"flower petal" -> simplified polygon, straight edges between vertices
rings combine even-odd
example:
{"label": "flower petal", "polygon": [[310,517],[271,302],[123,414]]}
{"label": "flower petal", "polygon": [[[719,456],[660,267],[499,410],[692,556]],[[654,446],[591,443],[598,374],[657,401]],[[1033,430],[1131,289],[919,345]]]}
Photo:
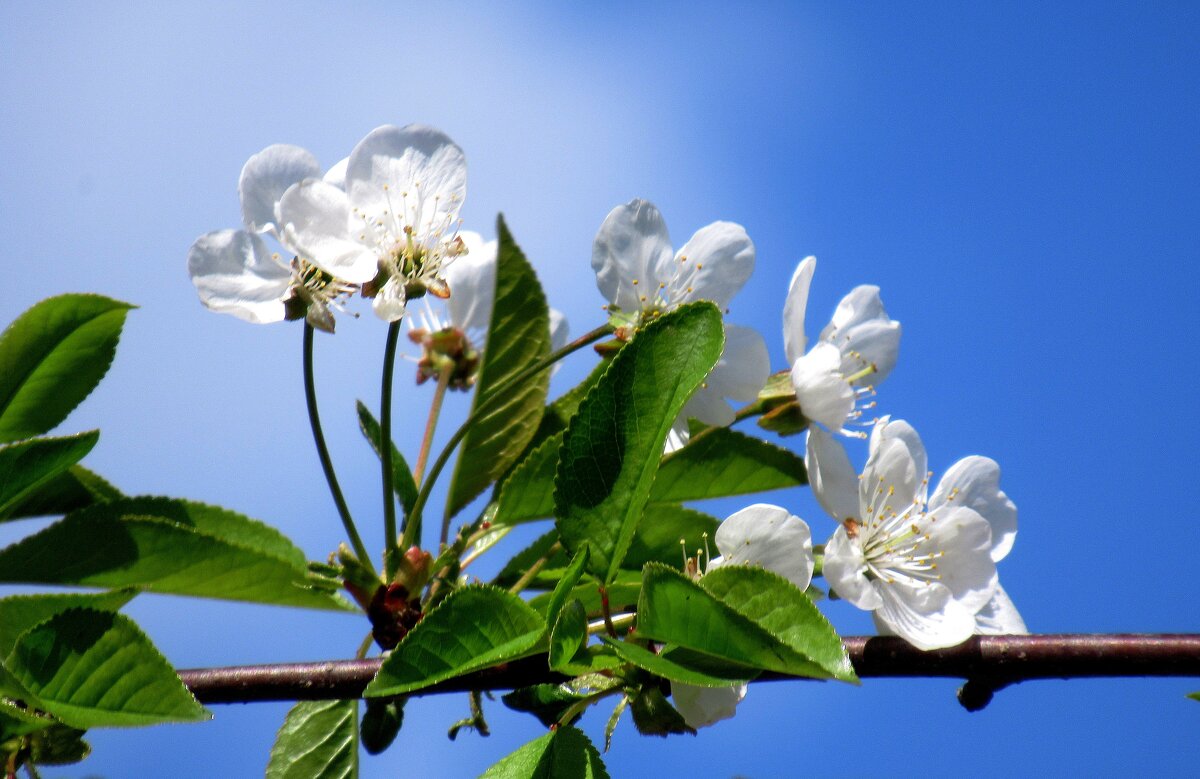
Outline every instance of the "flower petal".
{"label": "flower petal", "polygon": [[819,343],[792,365],[791,378],[802,412],[806,418],[819,423],[836,432],[842,429],[855,404],[855,392],[840,372],[841,356],[836,347],[826,343]]}
{"label": "flower petal", "polygon": [[406,294],[404,284],[398,278],[390,278],[372,301],[373,310],[379,318],[389,322],[396,322],[403,318],[406,308]]}
{"label": "flower petal", "polygon": [[840,597],[863,610],[875,610],[883,604],[880,596],[866,576],[866,564],[860,543],[855,539],[849,537],[844,526],[840,526],[826,543],[822,575],[833,591]]}
{"label": "flower petal", "polygon": [[347,157],[341,160],[331,167],[322,177],[323,181],[344,190],[345,188],[345,179],[349,158]]}
{"label": "flower petal", "polygon": [[221,230],[201,236],[190,248],[188,254],[188,270],[202,303],[212,310],[231,314],[247,321],[258,323],[281,321],[286,314],[282,300],[288,296],[291,280],[291,271],[274,258],[257,235],[241,230]]}
{"label": "flower petal", "polygon": [[909,499],[919,499],[924,502],[927,492],[925,481],[928,473],[927,454],[919,435],[909,423],[903,420],[892,420],[887,416],[883,416],[874,426],[870,435],[869,452],[872,457],[876,450],[884,441],[895,440],[901,442],[908,451],[913,463],[913,472],[917,482],[911,493],[906,493]]}
{"label": "flower petal", "polygon": [[362,283],[372,280],[378,272],[378,257],[349,232],[350,208],[346,194],[335,186],[316,179],[309,179],[288,189],[280,201],[279,212],[282,225],[282,242],[303,258],[307,259],[333,275],[352,283]]}
{"label": "flower petal", "polygon": [[725,564],[757,565],[782,576],[803,590],[811,583],[814,564],[812,552],[811,531],[804,521],[781,507],[768,504],[754,504],[731,515],[720,524],[715,535],[715,542]]}
{"label": "flower petal", "polygon": [[1017,527],[1017,510],[1015,505],[999,487],[1000,467],[994,460],[981,456],[970,456],[955,463],[943,476],[929,503],[931,509],[949,503],[966,506],[973,509],[985,518],[991,526],[992,536],[991,558],[998,563],[1008,554],[1014,544]]}
{"label": "flower petal", "polygon": [[805,459],[809,482],[814,495],[821,506],[838,523],[852,518],[861,522],[858,488],[859,478],[850,461],[844,446],[831,434],[819,428],[810,427],[807,437]]}
{"label": "flower petal", "polygon": [[659,282],[655,274],[656,269],[671,258],[671,246],[666,226],[659,211],[653,204],[641,199],[635,199],[613,209],[602,224],[594,240],[591,265],[596,274],[598,288],[607,300],[624,311],[634,312],[641,310],[641,294],[653,294]]}
{"label": "flower petal", "polygon": [[783,335],[786,359],[789,365],[793,364],[804,355],[807,347],[807,340],[804,328],[806,311],[811,282],[816,267],[816,258],[811,256],[804,259],[797,267],[790,282],[783,313]]}
{"label": "flower petal", "polygon": [[955,600],[959,602],[973,615],[992,598],[998,583],[995,564],[990,557],[991,533],[987,520],[966,506],[946,505],[928,513],[920,524],[925,537],[915,548],[914,555],[936,555],[938,581],[949,589]]}
{"label": "flower petal", "polygon": [[859,483],[859,501],[862,513],[860,517],[864,523],[872,523],[875,519],[888,516],[895,512],[903,512],[916,502],[926,474],[919,471],[907,446],[899,439],[886,439],[872,451]]}
{"label": "flower petal", "polygon": [[847,376],[863,373],[867,368],[871,371],[855,381],[862,386],[874,386],[886,379],[897,363],[901,329],[900,322],[889,321],[871,321],[860,324],[843,331],[844,335],[836,342],[842,352],[843,358],[842,370]]}
{"label": "flower petal", "polygon": [[735,411],[724,399],[728,398],[743,404],[754,401],[766,383],[770,372],[769,356],[764,339],[757,331],[751,328],[730,324],[724,324],[725,343],[722,355],[702,386],[689,400],[680,415],[684,419],[693,417],[709,425],[727,426],[735,420]]}
{"label": "flower petal", "polygon": [[[569,323],[565,315],[560,311],[550,307],[549,312],[550,320],[551,350],[556,351],[563,348],[568,344],[569,336]],[[557,362],[551,371],[556,371],[561,364]]]}
{"label": "flower petal", "polygon": [[[456,258],[444,272],[444,278],[451,291],[447,304],[451,324],[465,331],[475,330],[485,337],[490,325],[495,291],[498,243],[494,240],[485,243],[477,232],[460,231],[459,236],[467,247],[467,255]],[[477,345],[484,346],[482,341]]]}
{"label": "flower petal", "polygon": [[882,605],[873,614],[881,633],[898,635],[919,649],[928,650],[954,646],[963,642],[972,635],[975,622],[973,613],[953,599],[948,589],[938,584],[916,584],[900,581],[890,584],[878,581],[873,584],[880,594]]}
{"label": "flower petal", "polygon": [[275,144],[266,148],[249,158],[241,172],[238,186],[243,222],[252,232],[274,232],[279,229],[276,210],[279,200],[289,187],[307,178],[319,177],[321,173],[319,164],[311,153],[300,147],[284,144]]}
{"label": "flower petal", "polygon": [[393,238],[400,240],[405,226],[413,228],[414,239],[427,245],[452,232],[457,226],[458,215],[466,194],[466,162],[462,150],[443,132],[424,125],[412,124],[402,128],[389,125],[377,128],[367,135],[352,151],[346,169],[345,188],[351,203],[370,222],[381,220],[388,224]]}
{"label": "flower petal", "polygon": [[734,716],[738,704],[745,696],[748,686],[743,684],[727,687],[705,687],[678,682],[671,682],[671,693],[674,704],[688,725],[694,728],[704,727]]}
{"label": "flower petal", "polygon": [[710,300],[723,311],[752,274],[755,263],[755,247],[742,226],[731,222],[718,221],[698,230],[673,258],[659,256],[656,275],[660,281],[668,284],[668,301],[674,305],[700,300]]}
{"label": "flower petal", "polygon": [[831,320],[821,332],[818,339],[832,342],[836,340],[840,332],[859,324],[873,320],[885,320],[889,319],[879,294],[879,288],[874,285],[860,285],[843,297],[836,308]]}
{"label": "flower petal", "polygon": [[992,598],[976,615],[976,624],[975,633],[983,635],[1010,635],[1029,634],[1025,623],[1009,597],[1002,587],[998,586]]}

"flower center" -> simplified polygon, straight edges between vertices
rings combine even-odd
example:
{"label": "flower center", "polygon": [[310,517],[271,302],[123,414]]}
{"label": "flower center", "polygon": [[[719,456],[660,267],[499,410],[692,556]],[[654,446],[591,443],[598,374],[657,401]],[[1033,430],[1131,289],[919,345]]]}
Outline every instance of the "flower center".
{"label": "flower center", "polygon": [[[852,539],[857,539],[863,554],[869,578],[892,584],[899,580],[911,584],[928,584],[943,577],[938,569],[938,561],[946,552],[938,548],[929,532],[929,526],[937,521],[937,517],[925,511],[925,507],[919,499],[898,510],[887,502],[895,493],[894,486],[886,485],[882,476],[869,503],[863,507],[864,521],[860,526],[852,519],[847,520],[847,535]],[[850,523],[855,524],[855,533],[850,532]],[[928,474],[921,487],[928,485]]]}
{"label": "flower center", "polygon": [[451,260],[466,253],[467,249],[457,232],[462,220],[455,217],[455,209],[444,211],[440,207],[441,195],[433,195],[429,218],[421,225],[427,202],[420,182],[414,182],[410,190],[401,191],[397,199],[387,183],[382,186],[384,207],[379,213],[371,213],[357,207],[352,209],[352,215],[362,223],[357,236],[358,240],[374,250],[379,259],[380,277],[373,286],[381,286],[387,279],[396,278],[411,288],[408,297],[415,297],[427,290],[439,297],[448,297],[449,291],[440,275]]}

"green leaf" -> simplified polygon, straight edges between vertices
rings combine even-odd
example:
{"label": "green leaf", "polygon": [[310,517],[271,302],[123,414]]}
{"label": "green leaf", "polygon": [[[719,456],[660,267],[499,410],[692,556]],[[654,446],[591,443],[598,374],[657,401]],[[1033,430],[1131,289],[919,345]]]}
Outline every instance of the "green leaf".
{"label": "green leaf", "polygon": [[58,438],[39,438],[7,446],[0,447],[0,522],[11,519],[14,512],[22,503],[89,453],[98,440],[99,431]]}
{"label": "green leaf", "polygon": [[667,456],[661,464],[650,497],[652,502],[678,502],[755,493],[807,484],[807,474],[803,459],[789,451],[767,442],[727,428],[718,427],[709,429],[694,438],[683,448]]}
{"label": "green leaf", "polygon": [[590,549],[586,545],[575,555],[563,576],[555,587],[546,609],[547,624],[554,625],[564,604],[568,601],[569,593],[578,583],[588,562]]}
{"label": "green leaf", "polygon": [[1194,700],[1200,701],[1200,691],[1191,693],[1186,696],[1187,697]]}
{"label": "green leaf", "polygon": [[502,702],[509,708],[515,711],[533,714],[546,728],[555,725],[572,706],[587,699],[590,694],[575,691],[565,684],[561,685],[548,683],[519,688],[501,697]]}
{"label": "green leaf", "polygon": [[[545,556],[554,544],[558,542],[558,534],[556,530],[551,530],[536,539],[529,545],[511,558],[493,580],[495,585],[507,588],[511,586],[538,560]],[[565,567],[571,559],[567,552],[561,550],[550,557],[547,568],[558,569]]]}
{"label": "green leaf", "polygon": [[683,406],[716,363],[724,347],[720,313],[710,302],[688,304],[650,323],[614,357],[606,372],[584,399],[565,432],[555,484],[556,523],[565,546],[572,552],[586,542],[592,545],[590,570],[607,583],[615,577],[632,539],[656,475],[666,437]]}
{"label": "green leaf", "polygon": [[[398,449],[391,442],[391,456],[393,479],[393,488],[406,515],[409,513],[418,495],[418,488],[406,461]],[[357,401],[356,406],[360,430],[370,444],[376,455],[382,457],[382,435],[380,425],[362,401]]]}
{"label": "green leaf", "polygon": [[699,581],[703,588],[726,604],[764,628],[799,654],[813,661],[830,677],[851,682],[858,681],[842,641],[831,625],[802,590],[776,573],[757,567],[731,565],[715,568]]}
{"label": "green leaf", "polygon": [[367,700],[360,727],[361,740],[364,748],[371,755],[381,754],[392,744],[403,725],[405,697],[391,700]]}
{"label": "green leaf", "polygon": [[65,611],[23,633],[3,664],[38,699],[38,706],[72,727],[140,726],[166,722],[193,722],[210,717],[181,682],[171,667],[131,619],[112,612],[78,608]]}
{"label": "green leaf", "polygon": [[357,721],[358,703],[355,699],[342,701],[301,701],[290,709],[272,747],[266,773],[267,779],[350,779],[358,776]]}
{"label": "green leaf", "polygon": [[113,358],[127,311],[134,307],[128,304],[97,295],[67,294],[44,300],[21,315],[0,336],[0,442],[8,442],[43,434],[58,425],[95,387],[104,376]]}
{"label": "green leaf", "polygon": [[630,708],[636,728],[643,735],[655,735],[665,737],[671,734],[696,734],[696,729],[688,725],[677,709],[668,701],[658,685],[654,684],[642,687],[632,698]]}
{"label": "green leaf", "polygon": [[743,666],[727,666],[730,676],[716,676],[676,662],[668,655],[656,653],[633,642],[616,640],[601,634],[600,639],[617,653],[622,659],[656,675],[670,680],[699,686],[714,687],[725,687],[748,682],[758,674],[752,670]]}
{"label": "green leaf", "polygon": [[549,666],[551,670],[566,672],[572,660],[586,645],[588,636],[588,624],[587,615],[583,605],[579,600],[571,600],[559,613],[550,635],[549,656]]}
{"label": "green leaf", "polygon": [[[607,586],[611,610],[615,612],[635,608],[641,588],[640,577],[634,578],[636,575],[629,571],[630,579],[623,582],[621,578]],[[574,587],[567,596],[567,600],[581,600],[589,616],[601,614],[601,602],[597,586],[593,583],[586,583]],[[537,609],[545,609],[548,605],[552,593],[545,593],[531,599],[528,604]]]}
{"label": "green leaf", "polygon": [[489,330],[476,385],[471,414],[475,418],[461,445],[447,501],[447,516],[453,516],[507,471],[517,461],[538,429],[549,387],[549,370],[542,370],[511,387],[508,383],[550,355],[549,311],[542,288],[533,269],[511,236],[502,217],[497,218],[498,245],[495,298]]}
{"label": "green leaf", "polygon": [[28,629],[60,613],[73,608],[87,608],[100,611],[118,611],[137,594],[133,589],[93,594],[48,594],[11,596],[0,600],[0,657],[7,655],[16,644],[19,636]]}
{"label": "green leaf", "polygon": [[365,696],[380,697],[411,692],[454,677],[532,654],[542,642],[547,626],[540,614],[518,597],[490,585],[474,585],[457,589],[417,624],[384,661],[377,675],[366,688]]}
{"label": "green leaf", "polygon": [[81,762],[91,753],[91,747],[83,738],[85,731],[60,725],[56,725],[34,735],[30,740],[29,762],[37,766],[47,765],[67,765]]}
{"label": "green leaf", "polygon": [[606,724],[604,734],[605,738],[604,751],[608,752],[611,746],[613,735],[618,724],[621,716],[627,707],[629,702],[628,696],[623,695],[614,708]]}
{"label": "green leaf", "polygon": [[0,582],[107,587],[139,587],[146,591],[323,609],[352,610],[347,603],[326,589],[327,581],[309,572],[303,553],[275,529],[225,509],[187,501],[159,498],[131,498],[100,504],[74,513],[38,533],[0,550]]}
{"label": "green leaf", "polygon": [[4,757],[4,742],[31,733],[58,725],[57,720],[47,714],[39,712],[35,708],[30,708],[28,704],[21,706],[0,696],[0,760]]}
{"label": "green leaf", "polygon": [[100,476],[80,465],[74,465],[45,482],[12,505],[0,521],[45,516],[63,515],[99,503],[107,502],[123,497],[122,493]]}
{"label": "green leaf", "polygon": [[734,664],[805,677],[826,678],[832,675],[818,663],[802,655],[763,626],[740,613],[679,572],[653,562],[644,569],[642,590],[638,608],[637,636],[679,646]]}
{"label": "green leaf", "polygon": [[640,570],[646,562],[662,562],[678,569],[682,566],[684,549],[693,557],[698,549],[713,548],[715,533],[720,521],[710,515],[677,505],[667,504],[650,504],[645,507],[643,518],[638,526],[621,567],[630,570]]}
{"label": "green leaf", "polygon": [[506,525],[515,525],[530,521],[551,517],[554,512],[554,482],[563,435],[562,431],[546,439],[528,454],[499,486],[497,496],[498,506],[494,523]]}
{"label": "green leaf", "polygon": [[609,779],[599,753],[583,733],[572,726],[563,726],[521,747],[494,765],[481,775],[481,779]]}

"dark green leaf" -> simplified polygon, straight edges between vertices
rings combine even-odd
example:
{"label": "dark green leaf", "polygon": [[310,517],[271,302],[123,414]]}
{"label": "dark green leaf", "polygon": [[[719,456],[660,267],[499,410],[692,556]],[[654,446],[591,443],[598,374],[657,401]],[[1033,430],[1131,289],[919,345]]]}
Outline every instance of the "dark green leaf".
{"label": "dark green leaf", "polygon": [[589,548],[585,546],[576,554],[554,590],[547,606],[546,613],[547,624],[553,626],[558,618],[559,612],[568,599],[570,592],[578,583],[587,564],[589,556]]}
{"label": "dark green leaf", "polygon": [[21,706],[0,696],[0,760],[4,757],[2,745],[8,740],[41,730],[52,727],[58,724],[54,718],[47,714],[39,712],[27,705]]}
{"label": "dark green leaf", "polygon": [[[391,447],[391,456],[393,479],[393,488],[405,513],[410,512],[418,494],[418,488],[406,461],[393,443]],[[362,402],[358,401],[356,405],[360,430],[378,456],[382,456],[381,428],[378,422]]]}
{"label": "dark green leaf", "polygon": [[549,650],[549,666],[552,670],[565,672],[575,656],[586,645],[588,634],[588,624],[586,612],[582,603],[578,600],[571,600],[560,612],[551,632]]}
{"label": "dark green leaf", "polygon": [[495,294],[491,322],[476,385],[471,414],[475,419],[461,444],[447,503],[447,515],[454,515],[507,471],[521,455],[538,429],[549,387],[549,371],[542,370],[511,387],[508,383],[550,355],[549,310],[541,286],[533,269],[511,236],[503,219],[497,219],[498,247]]}
{"label": "dark green leaf", "polygon": [[95,446],[99,435],[98,430],[62,438],[39,438],[7,446],[0,447],[0,522],[13,518],[16,509],[38,491],[79,461]]}
{"label": "dark green leaf", "polygon": [[560,718],[574,705],[588,699],[588,694],[574,691],[567,685],[539,684],[521,688],[502,696],[501,700],[508,707],[516,711],[533,714],[544,726],[549,727],[559,722]]}
{"label": "dark green leaf", "polygon": [[695,556],[698,549],[712,548],[719,521],[710,515],[680,506],[669,504],[649,504],[645,507],[643,519],[639,524],[623,563],[622,567],[629,570],[640,570],[646,562],[661,562],[680,569],[683,563],[684,549],[690,556]]}
{"label": "dark green leaf", "polygon": [[563,433],[559,432],[545,440],[528,454],[513,470],[498,488],[498,506],[495,520],[496,524],[511,525],[551,517],[554,511],[554,481]]}
{"label": "dark green leaf", "polygon": [[841,638],[804,592],[778,574],[761,568],[731,565],[715,568],[699,581],[703,588],[726,604],[764,628],[799,654],[815,662],[828,676],[845,681],[858,682]]}
{"label": "dark green leaf", "polygon": [[30,740],[30,762],[36,765],[66,765],[78,763],[85,759],[91,752],[91,747],[83,738],[85,731],[60,725],[56,725],[34,735]]}
{"label": "dark green leaf", "polygon": [[[632,610],[636,605],[641,587],[640,576],[632,572],[622,572],[622,577],[628,573],[629,579],[625,582],[621,578],[607,586],[611,610],[615,611]],[[599,615],[601,611],[601,602],[597,586],[593,582],[575,586],[568,595],[568,599],[577,599],[581,601],[589,615]],[[532,598],[529,602],[534,608],[543,609],[548,606],[552,593],[545,593]]]}
{"label": "dark green leaf", "polygon": [[671,734],[695,734],[696,730],[687,724],[683,717],[666,698],[657,684],[642,687],[632,698],[630,708],[637,731],[643,735],[655,735],[665,737]]}
{"label": "dark green leaf", "polygon": [[117,611],[134,597],[136,591],[124,590],[93,594],[55,594],[19,595],[0,599],[0,657],[6,656],[12,649],[23,632],[43,621],[72,608],[87,608],[100,611]]}
{"label": "dark green leaf", "polygon": [[791,452],[767,442],[727,428],[709,429],[692,439],[686,446],[666,457],[661,465],[650,495],[651,502],[677,502],[755,493],[807,484],[807,474],[803,460]]}
{"label": "dark green leaf", "polygon": [[1187,695],[1188,698],[1195,700],[1200,701],[1200,691],[1194,692]]}
{"label": "dark green leaf", "polygon": [[543,642],[547,627],[540,614],[518,597],[490,585],[475,585],[457,589],[418,623],[384,661],[379,672],[365,690],[368,697],[380,697],[411,692],[450,678],[532,654]]}
{"label": "dark green leaf", "polygon": [[90,609],[72,609],[59,614],[23,633],[3,664],[38,700],[38,706],[72,727],[134,726],[168,722],[202,721],[210,716],[181,683],[168,663],[132,621],[120,614]]}
{"label": "dark green leaf", "polygon": [[637,631],[638,636],[700,652],[728,663],[805,677],[828,678],[831,674],[814,661],[800,654],[761,625],[740,613],[679,572],[652,562],[644,570],[642,592],[639,600]]}
{"label": "dark green leaf", "polygon": [[79,465],[75,465],[42,484],[10,508],[5,519],[11,520],[32,517],[62,515],[99,503],[111,501],[124,496],[118,490],[97,474]]}
{"label": "dark green leaf", "polygon": [[718,360],[724,347],[720,313],[710,302],[688,304],[650,323],[614,357],[606,372],[584,399],[565,432],[555,484],[556,523],[565,546],[573,552],[586,542],[592,545],[590,570],[606,582],[613,580],[629,547],[656,475],[666,437],[681,409]]}
{"label": "dark green leaf", "polygon": [[481,775],[481,779],[608,779],[608,774],[598,752],[585,735],[574,727],[563,726],[521,747],[494,765]]}
{"label": "dark green leaf", "polygon": [[614,650],[622,659],[656,675],[671,680],[699,686],[718,687],[725,687],[747,682],[756,676],[757,672],[743,666],[726,666],[728,675],[724,676],[713,675],[679,663],[668,655],[656,653],[633,642],[616,640],[601,634],[600,639]]}
{"label": "dark green leaf", "polygon": [[381,754],[390,746],[400,731],[403,722],[405,698],[390,700],[367,700],[360,727],[361,737],[364,749],[371,755]]}
{"label": "dark green leaf", "polygon": [[97,505],[74,513],[47,528],[0,551],[0,582],[109,587],[138,587],[148,591],[324,609],[351,609],[345,601],[322,588],[328,583],[308,571],[303,553],[274,529],[236,513],[203,504],[160,498],[130,498]]}
{"label": "dark green leaf", "polygon": [[358,776],[357,726],[358,700],[340,701],[301,701],[289,711],[272,747],[266,774],[267,779],[351,779]]}
{"label": "dark green leaf", "polygon": [[0,336],[0,442],[8,442],[43,434],[58,425],[95,387],[105,374],[113,358],[129,304],[96,295],[68,294],[41,301],[19,317]]}
{"label": "dark green leaf", "polygon": [[[540,536],[527,547],[510,559],[492,582],[497,585],[506,588],[511,586],[538,560],[545,556],[558,540],[558,534],[556,530],[552,530]],[[547,564],[547,568],[558,569],[565,568],[571,557],[564,551],[560,551],[552,556]]]}

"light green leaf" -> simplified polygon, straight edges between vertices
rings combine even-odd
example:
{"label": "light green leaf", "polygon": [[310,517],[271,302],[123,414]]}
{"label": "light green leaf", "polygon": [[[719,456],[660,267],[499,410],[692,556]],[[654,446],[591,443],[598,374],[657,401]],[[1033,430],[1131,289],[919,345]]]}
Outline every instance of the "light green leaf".
{"label": "light green leaf", "polygon": [[40,438],[0,447],[0,522],[13,518],[14,510],[43,487],[87,455],[98,441],[99,431],[91,431],[83,434],[57,438]]}
{"label": "light green leaf", "polygon": [[45,482],[11,506],[1,521],[34,517],[63,515],[99,503],[107,502],[123,497],[122,493],[100,476],[80,465],[74,465]]}
{"label": "light green leaf", "polygon": [[[418,488],[406,461],[398,449],[391,443],[391,456],[393,479],[393,488],[406,515],[410,511],[418,495]],[[377,456],[382,456],[382,435],[379,423],[363,403],[359,400],[356,404],[360,430],[371,446]]]}
{"label": "light green leaf", "polygon": [[380,697],[411,692],[454,677],[532,654],[542,645],[547,626],[540,614],[518,597],[490,585],[474,585],[457,589],[419,622],[383,662],[379,672],[366,688],[365,696]]}
{"label": "light green leaf", "polygon": [[686,446],[667,456],[662,462],[650,496],[652,502],[678,502],[755,493],[807,484],[807,474],[803,460],[791,452],[767,442],[727,428],[709,428],[691,440]]}
{"label": "light green leaf", "polygon": [[19,317],[0,336],[0,442],[8,442],[43,434],[58,425],[95,387],[105,374],[113,358],[127,311],[131,305],[97,295],[67,294],[41,301]]}
{"label": "light green leaf", "polygon": [[549,311],[542,288],[533,269],[511,236],[502,217],[497,218],[498,247],[495,296],[490,326],[479,372],[471,412],[476,418],[461,444],[447,503],[447,516],[453,516],[508,470],[522,454],[538,429],[549,387],[549,370],[542,370],[511,387],[507,383],[550,356]]}
{"label": "light green leaf", "polygon": [[346,602],[328,590],[328,581],[309,573],[303,553],[276,530],[234,512],[187,501],[158,498],[129,498],[86,508],[0,551],[0,582],[107,587],[138,587],[146,591],[323,609],[352,610]]}
{"label": "light green leaf", "polygon": [[588,562],[590,549],[585,545],[574,557],[563,576],[555,587],[546,610],[547,624],[554,625],[563,606],[568,600],[569,594],[579,581]]}
{"label": "light green leaf", "polygon": [[627,551],[650,493],[668,432],[686,402],[715,365],[724,347],[720,313],[711,303],[701,302],[680,307],[645,326],[616,356],[593,389],[587,394],[564,434],[555,484],[556,523],[565,546],[573,552],[586,542],[593,546],[589,570],[607,582],[614,578]]}
{"label": "light green leaf", "polygon": [[743,666],[726,666],[729,676],[720,676],[704,672],[676,662],[669,656],[656,653],[632,642],[616,640],[601,634],[600,639],[617,653],[622,659],[656,675],[670,680],[699,686],[718,687],[726,687],[747,682],[758,675],[754,670]]}
{"label": "light green leaf", "polygon": [[550,635],[549,654],[549,666],[551,670],[565,671],[577,653],[581,651],[587,642],[588,632],[587,616],[583,604],[578,600],[572,600],[559,612]]}
{"label": "light green leaf", "polygon": [[563,726],[521,747],[494,765],[481,775],[481,779],[609,779],[599,753],[583,733],[572,726]]}
{"label": "light green leaf", "polygon": [[118,611],[136,595],[135,590],[119,590],[110,592],[91,594],[56,594],[18,595],[0,599],[0,657],[5,656],[12,650],[21,634],[28,629],[60,613],[73,608],[87,608],[100,611]]}
{"label": "light green leaf", "polygon": [[72,727],[141,726],[166,722],[188,722],[204,720],[210,716],[188,691],[159,652],[130,619],[116,613],[91,609],[72,609],[59,614],[23,633],[3,664],[38,700],[38,706]]}
{"label": "light green leaf", "polygon": [[796,652],[818,664],[829,676],[845,681],[858,682],[842,641],[833,628],[804,592],[778,574],[759,567],[729,565],[716,568],[699,580],[703,588],[726,604],[764,628]]}
{"label": "light green leaf", "polygon": [[498,487],[498,506],[495,519],[496,524],[515,525],[534,520],[552,517],[554,510],[554,481],[563,435],[561,431],[545,440],[530,452]]}
{"label": "light green leaf", "polygon": [[290,709],[272,747],[266,773],[267,779],[352,779],[358,776],[357,722],[358,700],[339,701],[301,701]]}
{"label": "light green leaf", "polygon": [[[816,662],[802,655],[761,625],[740,613],[679,572],[658,564],[649,563],[644,570],[642,590],[638,607],[637,633],[639,637],[677,645],[733,664],[805,677],[828,678],[831,674]],[[673,661],[680,662],[680,656],[672,656]]]}

